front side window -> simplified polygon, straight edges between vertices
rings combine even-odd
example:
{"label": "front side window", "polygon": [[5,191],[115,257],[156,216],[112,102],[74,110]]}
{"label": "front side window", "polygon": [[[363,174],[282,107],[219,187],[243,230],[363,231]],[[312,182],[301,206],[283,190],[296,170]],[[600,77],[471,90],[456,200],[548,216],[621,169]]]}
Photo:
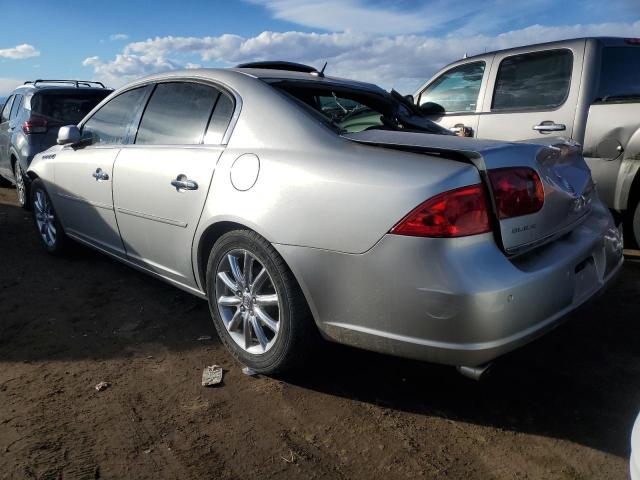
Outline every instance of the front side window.
{"label": "front side window", "polygon": [[8,121],[10,116],[10,112],[12,107],[14,96],[10,96],[7,100],[5,104],[1,114],[0,115],[0,123],[4,123]]}
{"label": "front side window", "polygon": [[141,102],[145,95],[146,87],[140,87],[123,93],[112,99],[99,109],[83,126],[83,135],[90,135],[92,145],[105,145],[120,144],[126,141],[130,125],[137,112]]}
{"label": "front side window", "polygon": [[563,49],[541,52],[530,53],[508,57],[501,62],[497,75],[492,106],[492,110],[545,109],[556,108],[565,102],[570,88],[573,59],[572,51]]}
{"label": "front side window", "polygon": [[10,118],[12,121],[17,115],[19,110],[22,105],[23,99],[23,95],[16,95],[11,109]]}
{"label": "front side window", "polygon": [[136,144],[184,145],[193,145],[201,143],[215,104],[220,94],[218,90],[212,87],[198,83],[178,82],[171,82],[158,84],[144,112],[135,141]]}
{"label": "front side window", "polygon": [[425,89],[420,96],[419,104],[423,105],[427,103],[432,103],[440,106],[447,113],[472,112],[476,111],[479,92],[485,68],[485,62],[476,62],[456,67],[444,73]]}
{"label": "front side window", "polygon": [[597,97],[597,101],[604,102],[617,102],[629,100],[633,100],[637,101],[640,97],[640,47],[636,46],[630,46],[626,47],[606,47],[603,49],[599,84]]}

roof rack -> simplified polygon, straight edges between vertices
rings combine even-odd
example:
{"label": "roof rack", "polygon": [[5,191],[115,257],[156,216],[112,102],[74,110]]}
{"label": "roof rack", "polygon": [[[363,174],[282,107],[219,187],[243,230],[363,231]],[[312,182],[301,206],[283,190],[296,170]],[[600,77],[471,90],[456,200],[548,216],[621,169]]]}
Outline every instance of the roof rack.
{"label": "roof rack", "polygon": [[260,61],[256,62],[250,62],[237,65],[236,68],[253,68],[258,69],[281,70],[316,74],[321,73],[314,67],[294,62],[282,61]]}
{"label": "roof rack", "polygon": [[24,84],[33,84],[35,87],[39,83],[58,83],[73,84],[77,89],[81,86],[91,87],[93,84],[98,85],[102,88],[106,88],[104,84],[98,81],[78,80],[66,80],[44,79],[39,79],[32,81],[25,81]]}

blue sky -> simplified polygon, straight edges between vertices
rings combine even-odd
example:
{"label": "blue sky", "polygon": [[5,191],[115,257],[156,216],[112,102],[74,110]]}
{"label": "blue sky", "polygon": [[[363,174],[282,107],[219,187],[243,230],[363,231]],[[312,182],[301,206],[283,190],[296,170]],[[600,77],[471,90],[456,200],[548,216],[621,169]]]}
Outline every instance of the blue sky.
{"label": "blue sky", "polygon": [[94,2],[29,0],[27,10],[22,3],[2,1],[2,18],[7,19],[0,30],[0,95],[6,94],[16,83],[35,78],[78,78],[102,80],[115,87],[146,74],[169,69],[200,66],[227,66],[254,59],[284,59],[321,65],[327,60],[329,74],[354,77],[408,92],[443,65],[463,55],[528,43],[587,35],[640,36],[640,2],[636,0],[538,0],[534,2],[449,0],[412,1],[317,0],[175,1],[114,1]]}

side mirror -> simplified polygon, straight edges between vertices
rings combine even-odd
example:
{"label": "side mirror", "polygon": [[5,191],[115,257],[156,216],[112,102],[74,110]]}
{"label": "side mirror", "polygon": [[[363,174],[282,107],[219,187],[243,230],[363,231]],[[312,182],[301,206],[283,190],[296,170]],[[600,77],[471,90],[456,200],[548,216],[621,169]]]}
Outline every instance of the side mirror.
{"label": "side mirror", "polygon": [[404,97],[409,103],[414,104],[415,104],[415,100],[413,95],[405,95]]}
{"label": "side mirror", "polygon": [[430,115],[442,115],[445,113],[445,109],[440,105],[436,103],[432,102],[426,102],[419,107],[423,114]]}
{"label": "side mirror", "polygon": [[62,145],[71,145],[79,143],[81,139],[81,134],[79,128],[75,125],[67,125],[69,126],[64,126],[59,129],[57,140],[57,144]]}

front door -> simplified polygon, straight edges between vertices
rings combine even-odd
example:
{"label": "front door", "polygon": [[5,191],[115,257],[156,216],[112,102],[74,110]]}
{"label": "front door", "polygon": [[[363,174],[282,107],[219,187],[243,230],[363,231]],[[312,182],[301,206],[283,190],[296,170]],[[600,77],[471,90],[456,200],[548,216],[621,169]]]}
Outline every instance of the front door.
{"label": "front door", "polygon": [[118,223],[129,260],[183,285],[197,287],[191,259],[193,238],[207,197],[217,161],[224,148],[220,145],[223,136],[215,133],[224,132],[233,111],[231,98],[212,86],[201,83],[181,81],[173,81],[157,84],[144,111],[133,145],[123,148],[115,163],[114,202]]}
{"label": "front door", "polygon": [[577,104],[585,44],[584,39],[573,42],[562,48],[547,50],[535,46],[531,51],[523,53],[497,53],[494,60],[483,109],[478,127],[478,137],[483,138],[512,141],[540,138],[551,136],[572,137]]}
{"label": "front door", "polygon": [[146,88],[138,88],[123,93],[109,101],[81,126],[85,143],[78,146],[68,146],[56,153],[55,172],[55,181],[57,188],[53,201],[67,233],[115,255],[124,256],[125,252],[119,232],[113,205],[113,196],[114,164],[123,146],[128,142],[130,127],[141,107],[147,92]]}

